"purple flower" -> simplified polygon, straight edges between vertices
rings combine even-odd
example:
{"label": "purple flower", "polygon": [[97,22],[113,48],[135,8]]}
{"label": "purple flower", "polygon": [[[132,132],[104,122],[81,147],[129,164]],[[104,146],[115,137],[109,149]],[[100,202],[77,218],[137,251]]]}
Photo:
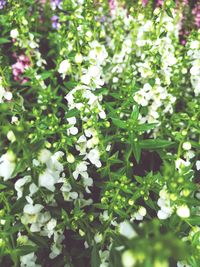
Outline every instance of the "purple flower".
{"label": "purple flower", "polygon": [[199,27],[200,29],[200,4],[197,3],[192,11],[192,13],[194,16],[194,22],[198,29]]}
{"label": "purple flower", "polygon": [[164,0],[157,0],[156,5],[157,6],[162,6],[164,2]]}
{"label": "purple flower", "polygon": [[52,9],[55,10],[56,8],[60,8],[61,9],[62,0],[51,0],[50,4]]}
{"label": "purple flower", "polygon": [[54,17],[53,15],[51,19],[52,23],[52,27],[55,29],[58,29],[60,27],[59,18],[58,16],[54,15]]}
{"label": "purple flower", "polygon": [[6,0],[0,0],[0,10],[3,9],[7,2]]}
{"label": "purple flower", "polygon": [[142,4],[144,8],[148,3],[148,0],[142,0]]}

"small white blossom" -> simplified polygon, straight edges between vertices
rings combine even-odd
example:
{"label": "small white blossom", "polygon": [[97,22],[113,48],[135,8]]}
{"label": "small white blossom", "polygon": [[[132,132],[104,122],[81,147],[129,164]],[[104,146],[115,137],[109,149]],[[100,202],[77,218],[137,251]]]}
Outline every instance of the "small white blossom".
{"label": "small white blossom", "polygon": [[56,178],[55,180],[54,173],[47,169],[48,170],[46,170],[42,173],[39,175],[39,186],[40,186],[44,187],[53,192],[55,189],[55,183],[59,180]]}
{"label": "small white blossom", "polygon": [[200,160],[197,160],[196,163],[196,168],[199,172],[200,168]]}
{"label": "small white blossom", "polygon": [[126,238],[131,239],[136,236],[137,236],[137,234],[134,229],[133,229],[131,225],[128,221],[123,221],[125,222],[120,223],[119,227],[119,231],[121,235],[125,236]]}
{"label": "small white blossom", "polygon": [[123,267],[134,267],[136,263],[136,260],[133,254],[130,250],[125,250],[127,251],[123,252],[122,257],[122,261]]}
{"label": "small white blossom", "polygon": [[20,257],[21,267],[40,267],[41,265],[35,263],[37,259],[36,254],[35,256],[34,252],[21,256]]}
{"label": "small white blossom", "polygon": [[95,149],[90,150],[86,157],[90,160],[90,162],[96,166],[98,168],[102,166],[101,162],[100,161],[100,154],[97,148],[93,148]]}
{"label": "small white blossom", "polygon": [[59,73],[62,74],[62,78],[64,79],[66,75],[70,70],[71,69],[71,65],[68,59],[64,60],[60,63],[58,70]]}
{"label": "small white blossom", "polygon": [[184,142],[182,146],[184,150],[190,150],[191,148],[191,143],[189,142]]}
{"label": "small white blossom", "polygon": [[178,216],[182,218],[186,218],[190,217],[190,210],[187,205],[181,205],[183,206],[179,206],[178,205],[177,210],[176,212]]}
{"label": "small white blossom", "polygon": [[15,155],[11,152],[12,153],[8,152],[4,154],[0,157],[0,177],[3,177],[5,181],[11,178],[12,176],[12,172],[13,174],[16,165],[15,160]]}
{"label": "small white blossom", "polygon": [[16,39],[18,37],[19,33],[17,29],[14,29],[10,31],[10,34],[11,38]]}
{"label": "small white blossom", "polygon": [[74,179],[78,179],[79,174],[80,175],[84,178],[88,178],[89,177],[87,171],[87,167],[88,163],[85,161],[83,161],[79,163],[76,167],[76,169],[73,173],[73,175]]}
{"label": "small white blossom", "polygon": [[8,130],[7,136],[8,140],[12,143],[16,141],[16,138],[13,131],[11,129],[9,132]]}
{"label": "small white blossom", "polygon": [[79,53],[77,53],[75,57],[75,61],[77,64],[81,64],[83,60],[83,56]]}
{"label": "small white blossom", "polygon": [[75,161],[75,160],[74,156],[70,153],[68,153],[67,157],[67,161],[70,163],[74,163]]}
{"label": "small white blossom", "polygon": [[17,192],[17,199],[21,198],[23,194],[23,186],[27,183],[31,181],[31,176],[24,176],[24,177],[16,181],[15,185],[15,189]]}

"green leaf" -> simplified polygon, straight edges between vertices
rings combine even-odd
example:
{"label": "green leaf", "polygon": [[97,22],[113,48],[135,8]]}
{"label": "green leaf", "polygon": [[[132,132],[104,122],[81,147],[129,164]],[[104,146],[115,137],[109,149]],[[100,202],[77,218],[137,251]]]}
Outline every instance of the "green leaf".
{"label": "green leaf", "polygon": [[121,99],[119,94],[117,93],[110,93],[110,94],[112,97],[120,100]]}
{"label": "green leaf", "polygon": [[135,175],[134,177],[137,182],[141,184],[143,183],[143,179],[139,176]]}
{"label": "green leaf", "polygon": [[95,242],[94,241],[94,245],[92,249],[91,258],[91,267],[99,267],[101,262],[100,259],[97,247]]}
{"label": "green leaf", "polygon": [[155,123],[149,123],[151,124],[146,124],[138,125],[136,129],[138,130],[136,131],[139,131],[144,132],[149,130],[154,129],[157,124]]}
{"label": "green leaf", "polygon": [[193,216],[193,217],[186,220],[186,221],[195,226],[195,225],[199,225],[200,223],[200,217],[196,215],[197,216]]}
{"label": "green leaf", "polygon": [[44,80],[52,76],[52,71],[45,71],[41,73],[41,77],[43,81]]}
{"label": "green leaf", "polygon": [[66,119],[67,118],[73,117],[79,114],[79,110],[75,108],[70,110],[65,114]]}
{"label": "green leaf", "polygon": [[145,140],[139,141],[139,146],[143,149],[155,149],[166,148],[174,144],[174,142],[166,140],[156,139],[149,139]]}
{"label": "green leaf", "polygon": [[124,162],[120,160],[118,154],[120,153],[118,152],[114,153],[108,160],[108,162],[114,164],[118,163],[122,163]]}
{"label": "green leaf", "polygon": [[131,114],[131,120],[134,122],[136,122],[138,118],[139,114],[139,110],[137,105],[134,105],[133,108],[133,110]]}
{"label": "green leaf", "polygon": [[165,37],[167,34],[167,33],[168,32],[164,31],[160,34],[159,38]]}
{"label": "green leaf", "polygon": [[70,89],[75,88],[73,87],[77,86],[77,82],[70,81],[68,82],[64,82],[64,86]]}
{"label": "green leaf", "polygon": [[22,212],[22,211],[24,207],[25,200],[22,196],[20,199],[18,199],[12,207],[11,212],[11,214],[16,214]]}
{"label": "green leaf", "polygon": [[2,190],[6,188],[6,185],[0,184],[0,190]]}
{"label": "green leaf", "polygon": [[28,254],[32,252],[36,252],[37,251],[37,247],[36,246],[24,245],[26,246],[18,247],[17,250],[16,248],[14,252],[19,256],[27,255]]}
{"label": "green leaf", "polygon": [[39,236],[38,234],[34,233],[34,235],[29,235],[29,239],[34,242],[34,243],[40,247],[47,248],[48,248],[48,239],[45,237]]}
{"label": "green leaf", "polygon": [[123,121],[119,119],[113,118],[111,118],[114,125],[115,125],[119,128],[123,129],[127,129],[127,125],[126,122]]}
{"label": "green leaf", "polygon": [[0,44],[10,43],[10,40],[6,38],[0,38]]}
{"label": "green leaf", "polygon": [[16,165],[14,172],[12,173],[12,177],[14,177],[19,173],[23,172],[27,167],[27,161],[24,159],[23,159],[19,161]]}
{"label": "green leaf", "polygon": [[169,17],[173,18],[173,15],[169,7],[167,10],[166,8],[166,12]]}
{"label": "green leaf", "polygon": [[133,142],[132,147],[132,149],[136,162],[139,163],[141,155],[141,148],[139,144],[139,142]]}

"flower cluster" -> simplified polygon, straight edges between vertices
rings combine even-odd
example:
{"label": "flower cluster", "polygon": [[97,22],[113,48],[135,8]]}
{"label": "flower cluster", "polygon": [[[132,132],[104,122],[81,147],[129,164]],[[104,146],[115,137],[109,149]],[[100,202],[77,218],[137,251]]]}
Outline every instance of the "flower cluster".
{"label": "flower cluster", "polygon": [[98,1],[81,0],[21,1],[0,1],[0,12],[4,12],[0,19],[2,33],[0,55],[0,128],[0,266],[40,267],[47,266],[78,267],[82,266],[101,267],[181,266],[199,267],[200,257],[199,237],[200,193],[199,185],[200,155],[199,107],[200,101],[200,41],[198,4],[193,1],[176,1],[171,0],[155,1],[102,0]]}

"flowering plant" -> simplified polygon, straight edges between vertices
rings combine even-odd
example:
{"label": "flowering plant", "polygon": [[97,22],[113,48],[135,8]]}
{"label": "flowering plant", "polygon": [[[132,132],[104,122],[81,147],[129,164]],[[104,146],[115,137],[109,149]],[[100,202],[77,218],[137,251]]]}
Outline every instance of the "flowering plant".
{"label": "flowering plant", "polygon": [[41,267],[45,266],[76,267],[84,266],[89,267],[167,267],[171,266],[186,267],[200,267],[200,190],[199,186],[200,154],[199,102],[200,98],[200,54],[199,5],[197,1],[167,1],[67,0],[27,0],[21,1],[5,0],[0,2],[0,63],[0,152],[0,266]]}

